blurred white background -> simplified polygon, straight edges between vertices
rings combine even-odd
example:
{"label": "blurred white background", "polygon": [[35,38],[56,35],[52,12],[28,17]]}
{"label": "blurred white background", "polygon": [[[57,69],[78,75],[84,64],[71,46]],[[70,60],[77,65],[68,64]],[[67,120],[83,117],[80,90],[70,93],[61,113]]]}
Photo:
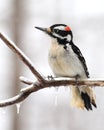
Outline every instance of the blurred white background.
{"label": "blurred white background", "polygon": [[[33,62],[37,70],[44,76],[51,75],[52,73],[47,60],[48,51],[50,44],[50,38],[43,33],[35,29],[34,26],[48,27],[56,23],[61,23],[69,25],[72,29],[74,37],[74,42],[81,50],[86,60],[89,70],[91,78],[104,78],[104,29],[104,0],[0,0],[0,32],[4,33],[20,47]],[[44,89],[30,95],[21,105],[19,114],[17,114],[16,105],[11,106],[4,108],[0,108],[0,129],[3,130],[65,130],[103,130],[104,128],[104,90],[103,88],[95,88],[96,97],[97,103],[98,108],[92,111],[80,110],[70,107],[70,89],[62,87],[57,90],[56,92],[55,88],[50,88]],[[0,39],[0,100],[9,98],[17,94],[22,87],[27,87],[20,83],[19,78],[20,75],[27,76],[28,78],[35,79],[35,78],[28,69],[4,43]],[[56,101],[56,96],[57,98],[57,104]]]}

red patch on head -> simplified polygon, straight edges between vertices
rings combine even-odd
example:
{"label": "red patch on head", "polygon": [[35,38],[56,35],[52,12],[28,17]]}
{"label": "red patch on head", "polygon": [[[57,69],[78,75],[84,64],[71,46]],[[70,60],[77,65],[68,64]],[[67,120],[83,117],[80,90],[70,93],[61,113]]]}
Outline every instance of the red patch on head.
{"label": "red patch on head", "polygon": [[72,29],[68,26],[66,26],[65,29],[65,31],[70,31]]}

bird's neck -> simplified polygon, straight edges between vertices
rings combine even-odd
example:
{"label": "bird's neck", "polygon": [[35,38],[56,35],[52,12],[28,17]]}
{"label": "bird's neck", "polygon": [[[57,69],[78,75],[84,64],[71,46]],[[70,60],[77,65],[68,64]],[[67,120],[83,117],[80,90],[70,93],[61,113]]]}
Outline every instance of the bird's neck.
{"label": "bird's neck", "polygon": [[73,43],[72,39],[71,41],[69,41],[65,38],[66,39],[57,39],[57,42],[61,45],[65,45],[69,43],[71,46]]}
{"label": "bird's neck", "polygon": [[60,44],[61,45],[65,45],[69,43],[71,45],[73,45],[74,44],[72,40],[70,41],[69,41],[66,39],[61,39],[57,38],[56,40],[56,38],[52,38],[52,44],[55,46]]}
{"label": "bird's neck", "polygon": [[57,42],[62,45],[63,45],[67,43],[67,39],[66,38],[64,39],[57,38]]}

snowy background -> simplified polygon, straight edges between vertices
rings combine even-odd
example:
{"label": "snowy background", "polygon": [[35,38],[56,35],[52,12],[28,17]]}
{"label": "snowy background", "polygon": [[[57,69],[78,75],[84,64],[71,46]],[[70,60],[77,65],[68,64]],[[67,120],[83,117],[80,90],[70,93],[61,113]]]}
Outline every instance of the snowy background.
{"label": "snowy background", "polygon": [[[48,64],[47,57],[50,44],[50,38],[43,33],[35,29],[34,26],[48,27],[56,23],[61,23],[69,25],[72,29],[74,37],[74,42],[81,50],[86,60],[89,71],[92,78],[104,78],[104,15],[104,0],[0,0],[0,32],[4,33],[20,47],[25,53],[33,62],[37,69],[42,75],[46,76],[52,74],[51,70]],[[80,110],[70,107],[70,89],[62,87],[57,91],[53,88],[41,90],[37,92],[30,95],[21,105],[19,115],[17,112],[16,105],[11,106],[4,108],[0,108],[0,130],[93,130],[104,130],[104,88],[95,88],[96,100],[98,108],[90,112],[86,111]],[[26,87],[20,82],[18,77],[21,75],[29,77],[27,78],[35,79],[34,77],[28,69],[4,43],[0,39],[0,100],[9,98],[17,94],[22,87]]]}

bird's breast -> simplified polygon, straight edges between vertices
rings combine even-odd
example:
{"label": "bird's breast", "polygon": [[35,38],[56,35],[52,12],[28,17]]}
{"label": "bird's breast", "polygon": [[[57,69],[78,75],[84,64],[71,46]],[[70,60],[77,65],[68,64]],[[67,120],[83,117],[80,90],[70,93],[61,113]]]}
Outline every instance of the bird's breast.
{"label": "bird's breast", "polygon": [[51,68],[53,72],[56,76],[69,77],[73,77],[77,75],[78,74],[82,76],[83,77],[85,77],[85,73],[83,69],[82,65],[79,60],[78,58],[72,50],[70,47],[68,50],[65,50],[62,45],[60,45],[60,46],[56,44],[57,45],[52,45],[49,52],[49,63]]}

